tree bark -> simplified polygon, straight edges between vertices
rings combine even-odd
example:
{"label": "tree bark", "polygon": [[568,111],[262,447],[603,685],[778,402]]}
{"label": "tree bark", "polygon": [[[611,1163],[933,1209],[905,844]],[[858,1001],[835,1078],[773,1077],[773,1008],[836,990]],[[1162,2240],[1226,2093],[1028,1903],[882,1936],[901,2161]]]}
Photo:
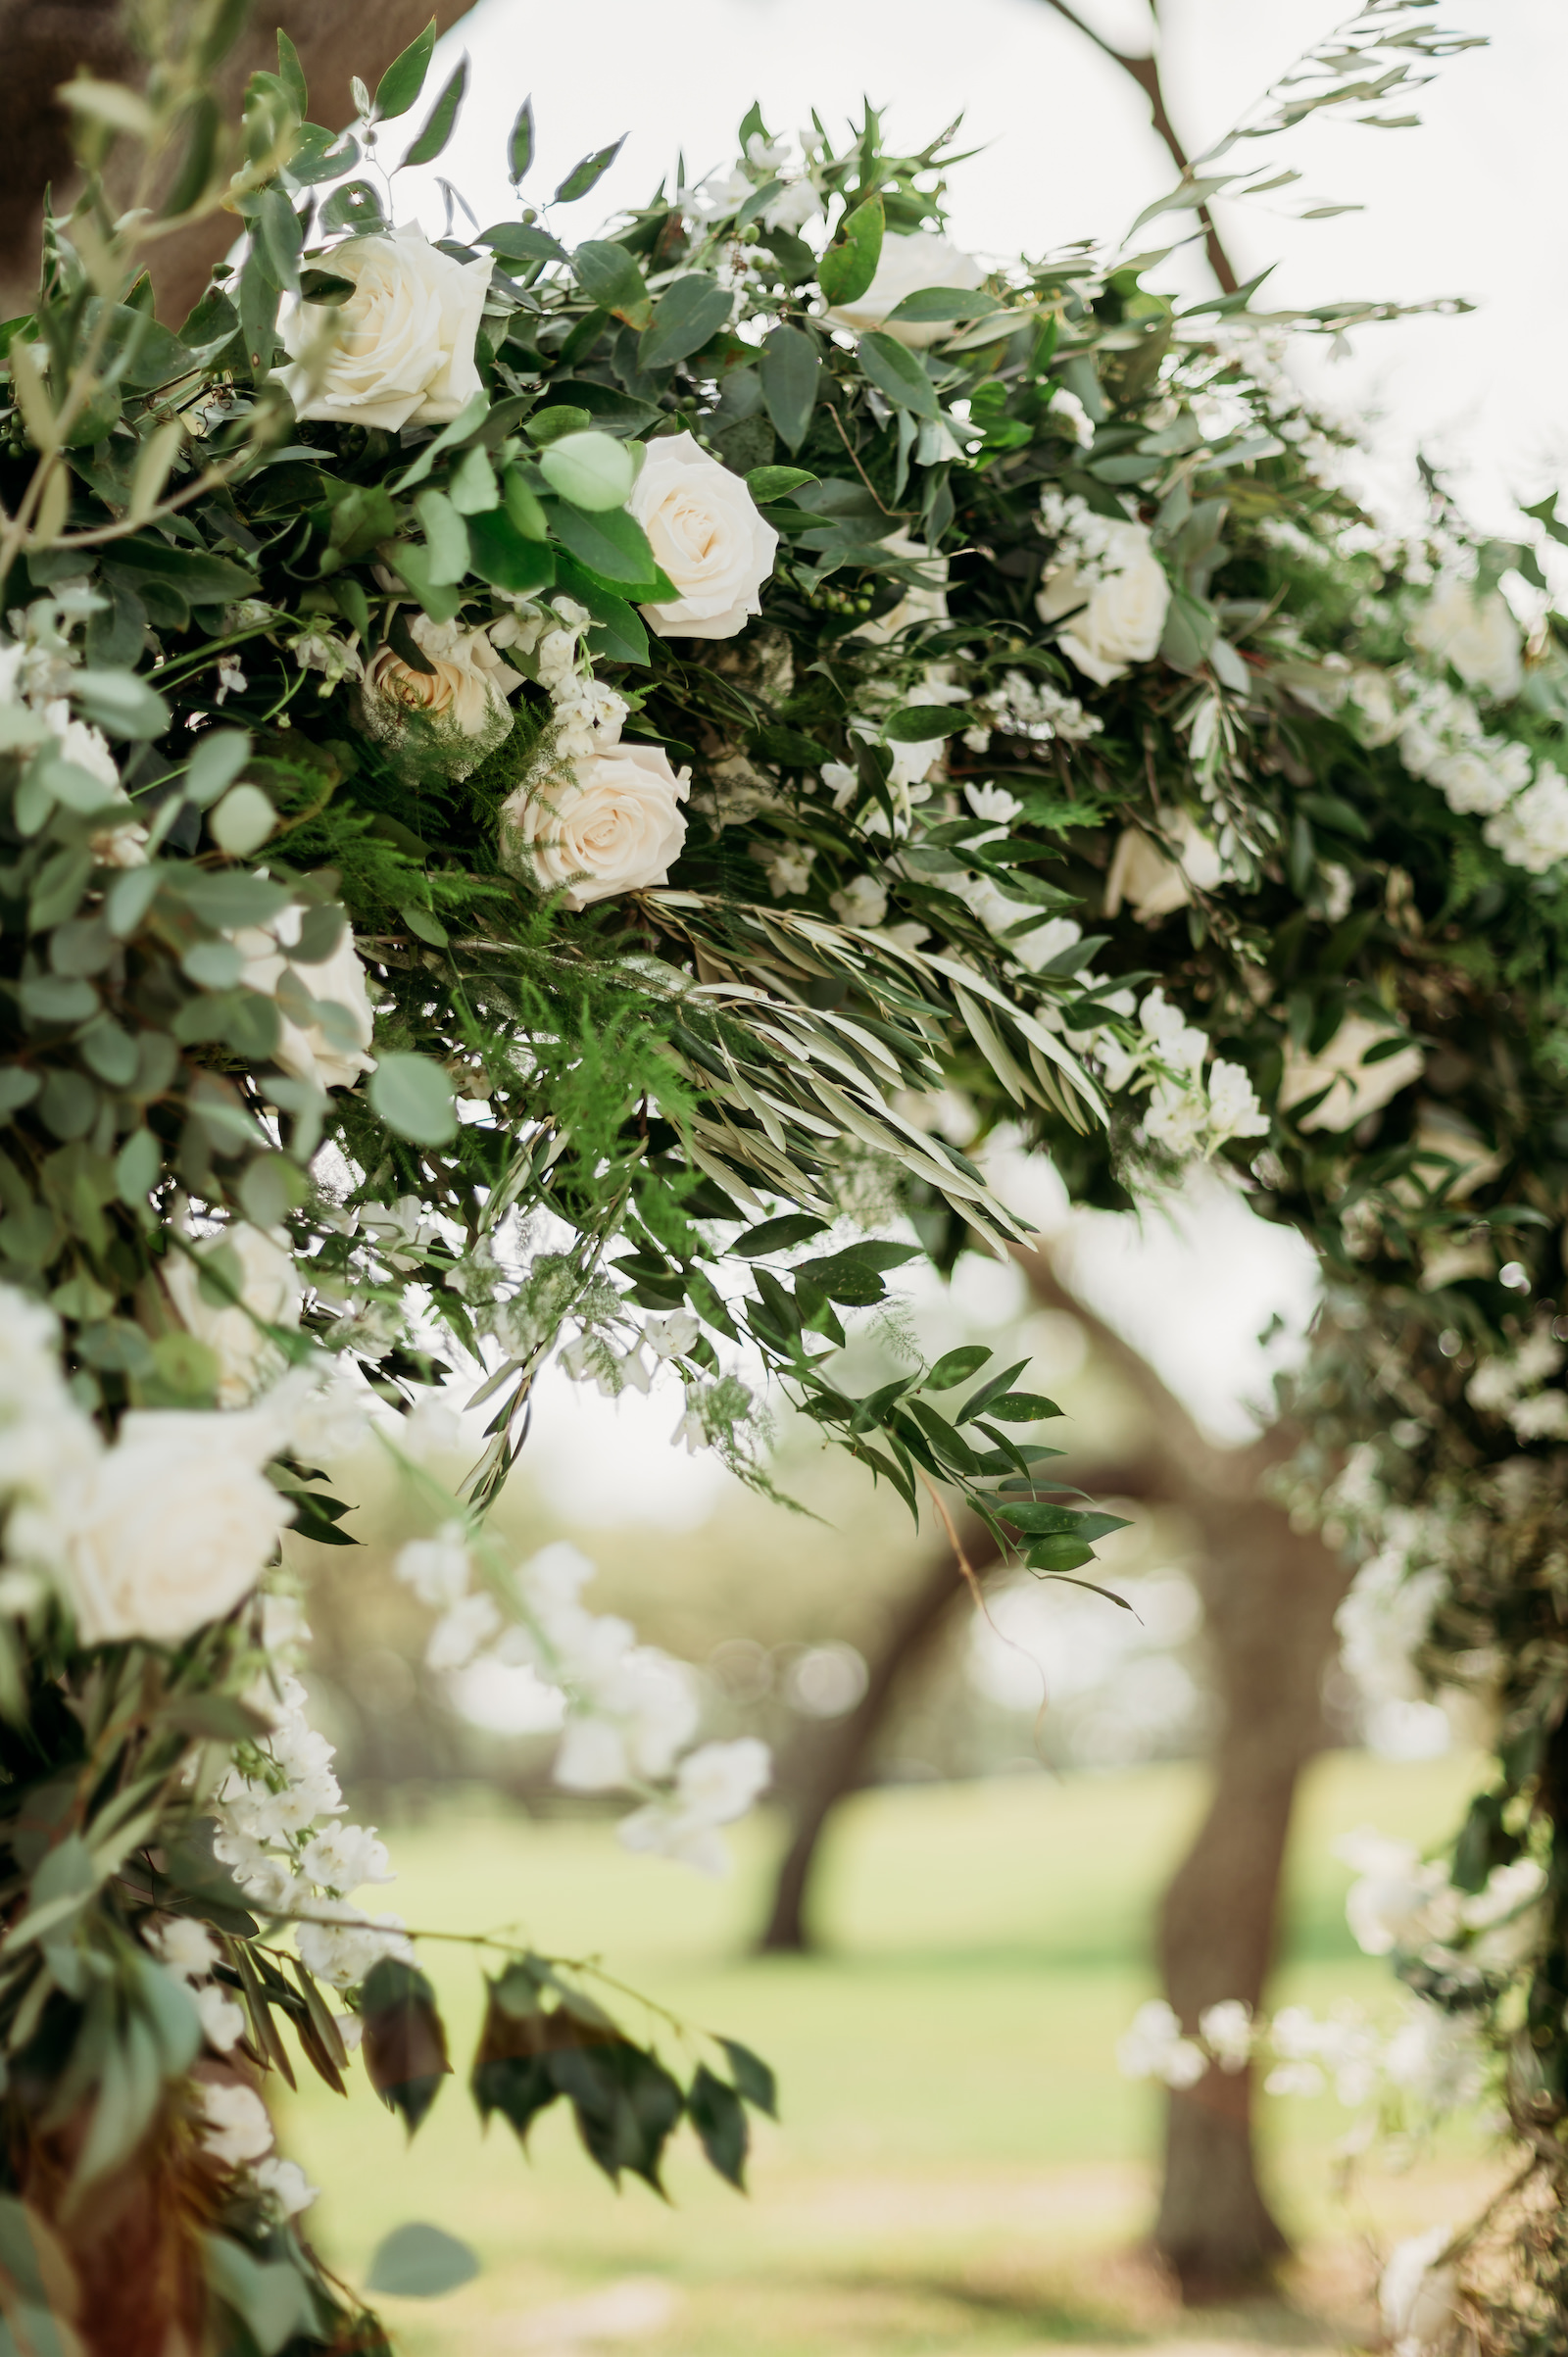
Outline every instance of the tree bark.
{"label": "tree bark", "polygon": [[[1334,1645],[1333,1617],[1349,1576],[1344,1563],[1315,1534],[1294,1531],[1286,1510],[1266,1495],[1266,1477],[1296,1446],[1292,1427],[1279,1423],[1243,1449],[1214,1449],[1147,1360],[1069,1290],[1045,1252],[1019,1259],[1038,1301],[1077,1317],[1094,1346],[1147,1405],[1167,1498],[1193,1517],[1202,1535],[1193,1573],[1201,1596],[1223,1712],[1208,1811],[1160,1906],[1156,1949],[1168,2000],[1190,2034],[1208,2005],[1233,1997],[1258,2008],[1273,1959],[1282,1871],[1298,1774],[1323,1741],[1320,1682]],[[1258,2183],[1252,2137],[1250,2074],[1210,2071],[1194,2088],[1169,2092],[1161,2198],[1152,2239],[1192,2303],[1222,2299],[1255,2288],[1289,2245]]]}
{"label": "tree bark", "polygon": [[[790,1841],[777,1874],[768,1921],[757,1942],[759,1953],[804,1952],[815,1947],[809,1901],[821,1838],[831,1813],[863,1780],[871,1749],[886,1720],[893,1695],[912,1667],[932,1650],[946,1619],[967,1587],[956,1559],[946,1552],[896,1609],[883,1643],[870,1663],[866,1692],[855,1709],[839,1720],[802,1731],[783,1781],[795,1792]],[[968,1557],[977,1577],[983,1578],[998,1556],[987,1533]]]}
{"label": "tree bark", "polygon": [[[7,161],[0,191],[0,301],[8,318],[28,309],[36,294],[44,189],[51,181],[61,202],[76,176],[68,120],[53,93],[82,66],[99,76],[139,81],[142,73],[117,0],[0,0],[0,50],[8,67],[0,85],[0,149]],[[276,31],[281,26],[295,42],[307,79],[314,119],[335,125],[351,119],[350,78],[357,72],[372,89],[385,68],[433,16],[443,31],[466,13],[472,0],[382,0],[370,11],[352,0],[271,0],[260,10],[219,71],[215,85],[221,104],[236,120],[248,75],[276,68]],[[176,327],[199,299],[212,269],[233,244],[241,226],[235,215],[219,210],[155,245],[150,266],[159,319]]]}

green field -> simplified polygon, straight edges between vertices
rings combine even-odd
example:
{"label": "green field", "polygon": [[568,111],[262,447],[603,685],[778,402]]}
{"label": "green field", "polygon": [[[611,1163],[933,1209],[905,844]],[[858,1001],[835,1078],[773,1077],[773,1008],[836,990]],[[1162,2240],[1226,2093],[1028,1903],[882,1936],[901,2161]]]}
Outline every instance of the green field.
{"label": "green field", "polygon": [[[411,2146],[357,2073],[349,2102],[313,2089],[284,2104],[283,2140],[327,2190],[314,2216],[322,2254],[352,2282],[389,2228],[424,2218],[466,2238],[485,2262],[479,2280],[444,2302],[383,2302],[408,2357],[483,2357],[643,2344],[654,2357],[883,2357],[1144,2343],[1190,2332],[1200,2343],[1347,2346],[1370,2271],[1369,2240],[1462,2213],[1487,2157],[1463,2139],[1401,2178],[1365,2180],[1348,2210],[1331,2198],[1330,2147],[1346,2122],[1332,2102],[1268,2104],[1267,2140],[1276,2198],[1306,2255],[1295,2284],[1300,2307],[1182,2325],[1134,2245],[1149,2217],[1156,2098],[1116,2074],[1114,2040],[1152,1984],[1146,1958],[1152,1902],[1201,1803],[1201,1772],[1182,1765],[1058,1782],[1042,1775],[866,1793],[844,1810],[828,1862],[825,1956],[758,1962],[745,1955],[778,1833],[765,1818],[745,1830],[736,1876],[722,1885],[618,1851],[608,1824],[537,1823],[475,1801],[392,1832],[400,1883],[375,1898],[417,1926],[512,1928],[557,1954],[591,1955],[687,2020],[742,2038],[778,2067],[784,2120],[760,2136],[746,2201],[712,2179],[682,2143],[668,2170],[669,2208],[635,2182],[617,2196],[586,2162],[565,2117],[546,2116],[526,2160],[501,2122],[483,2138],[461,2075],[477,2028],[480,1973],[470,1950],[428,1944],[421,1957],[441,1988],[459,2072]],[[1474,1769],[1465,1759],[1399,1767],[1340,1753],[1311,1775],[1293,1860],[1289,1950],[1276,1994],[1323,2007],[1342,1995],[1393,2010],[1391,1976],[1355,1951],[1342,1921],[1346,1871],[1329,1856],[1334,1836],[1367,1820],[1429,1842],[1452,1827]]]}

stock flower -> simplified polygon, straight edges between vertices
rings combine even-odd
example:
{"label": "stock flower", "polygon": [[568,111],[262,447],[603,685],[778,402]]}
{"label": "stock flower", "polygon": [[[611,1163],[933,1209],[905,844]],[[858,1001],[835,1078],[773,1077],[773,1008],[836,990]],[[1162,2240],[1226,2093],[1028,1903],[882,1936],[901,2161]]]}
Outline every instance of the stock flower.
{"label": "stock flower", "polygon": [[279,1039],[273,1059],[282,1070],[319,1088],[352,1087],[376,1061],[368,1053],[374,1019],[363,965],[356,949],[352,929],[345,925],[327,958],[291,967],[287,955],[300,938],[304,912],[296,907],[285,909],[270,927],[243,927],[232,936],[244,961],[241,979],[244,986],[265,996],[276,997],[286,969],[294,974],[319,1009],[305,1023],[280,1012]]}
{"label": "stock flower", "polygon": [[270,1234],[240,1220],[229,1226],[204,1250],[230,1255],[239,1273],[239,1301],[204,1299],[199,1264],[176,1247],[164,1262],[165,1286],[185,1328],[215,1350],[219,1367],[218,1399],[221,1407],[244,1405],[280,1362],[280,1352],[263,1325],[297,1327],[302,1298],[288,1238],[281,1232]]}
{"label": "stock flower", "polygon": [[1523,682],[1519,627],[1503,597],[1496,590],[1479,596],[1472,584],[1452,576],[1441,583],[1405,634],[1413,645],[1450,664],[1468,686],[1481,688],[1498,702],[1517,697]]}
{"label": "stock flower", "polygon": [[834,324],[858,332],[882,330],[909,349],[922,349],[955,332],[955,321],[888,323],[888,316],[907,295],[932,288],[974,290],[984,276],[979,263],[935,230],[885,234],[876,271],[869,288],[851,302],[826,313]]}
{"label": "stock flower", "polygon": [[548,894],[561,890],[563,907],[577,911],[602,899],[663,883],[684,843],[687,821],[679,806],[689,794],[690,770],[674,771],[662,747],[635,742],[607,747],[564,772],[516,789],[501,807],[502,862]]}
{"label": "stock flower", "polygon": [[1169,604],[1169,581],[1153,551],[1149,529],[1140,522],[1085,516],[1075,541],[1067,541],[1065,559],[1054,566],[1036,600],[1037,613],[1047,623],[1067,617],[1069,625],[1057,635],[1058,648],[1091,679],[1103,686],[1125,675],[1132,664],[1151,661],[1158,651]]}
{"label": "stock flower", "polygon": [[507,663],[486,633],[415,614],[409,618],[409,633],[429,666],[418,670],[384,642],[368,660],[360,693],[360,713],[367,734],[389,748],[409,768],[418,768],[421,755],[435,754],[442,773],[461,780],[509,735],[514,718],[507,700],[521,686],[521,674]]}
{"label": "stock flower", "polygon": [[719,639],[734,636],[760,609],[760,587],[771,574],[779,535],[761,516],[745,482],[703,450],[688,431],[648,443],[644,466],[627,507],[646,532],[656,561],[678,591],[677,599],[641,609],[661,635]]}
{"label": "stock flower", "polygon": [[493,267],[488,254],[465,265],[438,251],[413,224],[349,240],[330,251],[324,265],[335,275],[353,279],[356,291],[335,307],[293,301],[284,306],[277,328],[290,362],[273,372],[293,401],[298,418],[379,427],[396,433],[409,422],[449,422],[481,387],[475,361],[475,342]]}

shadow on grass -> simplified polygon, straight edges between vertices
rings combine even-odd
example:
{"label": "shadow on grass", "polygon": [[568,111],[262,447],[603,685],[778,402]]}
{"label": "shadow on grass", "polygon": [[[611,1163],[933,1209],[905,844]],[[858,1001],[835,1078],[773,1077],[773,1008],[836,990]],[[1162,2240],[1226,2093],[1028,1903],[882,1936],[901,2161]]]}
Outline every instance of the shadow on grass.
{"label": "shadow on grass", "polygon": [[1098,2299],[1068,2283],[1009,2282],[971,2275],[858,2273],[837,2278],[847,2286],[900,2290],[952,2306],[976,2321],[985,2318],[1009,2327],[1034,2342],[1129,2349],[1193,2341],[1208,2347],[1229,2342],[1279,2349],[1322,2348],[1329,2330],[1323,2318],[1304,2312],[1286,2299],[1271,2295],[1210,2308],[1184,2310],[1173,2297],[1155,2295],[1158,2316],[1150,2313],[1153,2272],[1136,2253],[1106,2259],[1116,2275],[1130,2264],[1145,2279],[1124,2306],[1111,2299]]}

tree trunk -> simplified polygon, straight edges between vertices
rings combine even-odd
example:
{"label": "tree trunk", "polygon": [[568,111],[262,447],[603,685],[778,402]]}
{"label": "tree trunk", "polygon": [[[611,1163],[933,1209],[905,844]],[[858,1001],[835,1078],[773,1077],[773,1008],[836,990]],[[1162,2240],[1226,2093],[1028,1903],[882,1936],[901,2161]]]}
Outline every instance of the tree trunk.
{"label": "tree trunk", "polygon": [[[813,1947],[809,1901],[821,1836],[835,1807],[859,1785],[895,1692],[909,1668],[930,1649],[948,1614],[967,1587],[954,1556],[945,1554],[897,1607],[883,1644],[873,1655],[865,1694],[854,1710],[839,1720],[801,1731],[785,1782],[795,1791],[790,1842],[778,1871],[768,1921],[758,1942],[759,1953],[804,1952]],[[997,1551],[987,1536],[981,1553],[970,1552],[971,1566],[980,1578],[994,1565]]]}
{"label": "tree trunk", "polygon": [[[1229,1997],[1259,2007],[1272,1961],[1282,1869],[1298,1771],[1321,1743],[1320,1681],[1333,1642],[1333,1611],[1345,1589],[1345,1567],[1317,1538],[1294,1532],[1281,1508],[1263,1499],[1235,1511],[1199,1571],[1225,1711],[1208,1815],[1165,1892],[1158,1923],[1158,1954],[1168,2000],[1190,2033],[1206,2007]],[[1289,2245],[1258,2185],[1252,2142],[1250,2074],[1211,2070],[1196,2087],[1169,2095],[1163,2186],[1153,2239],[1192,2303],[1227,2298],[1257,2286]]]}
{"label": "tree trunk", "polygon": [[[53,93],[81,67],[102,77],[140,80],[140,68],[116,0],[0,0],[0,49],[8,69],[0,84],[0,150],[8,159],[0,188],[0,298],[6,318],[26,311],[36,294],[44,188],[52,181],[59,204],[76,176],[69,123]],[[351,119],[350,78],[356,72],[373,89],[383,70],[433,16],[443,31],[466,13],[472,0],[381,0],[372,11],[347,0],[265,0],[219,72],[215,85],[220,102],[236,121],[245,84],[253,71],[276,69],[276,30],[283,27],[295,42],[307,79],[314,119],[335,126]],[[159,318],[176,328],[203,292],[210,272],[241,231],[237,217],[220,209],[155,245],[150,265]],[[421,118],[416,111],[408,127],[411,140]]]}

